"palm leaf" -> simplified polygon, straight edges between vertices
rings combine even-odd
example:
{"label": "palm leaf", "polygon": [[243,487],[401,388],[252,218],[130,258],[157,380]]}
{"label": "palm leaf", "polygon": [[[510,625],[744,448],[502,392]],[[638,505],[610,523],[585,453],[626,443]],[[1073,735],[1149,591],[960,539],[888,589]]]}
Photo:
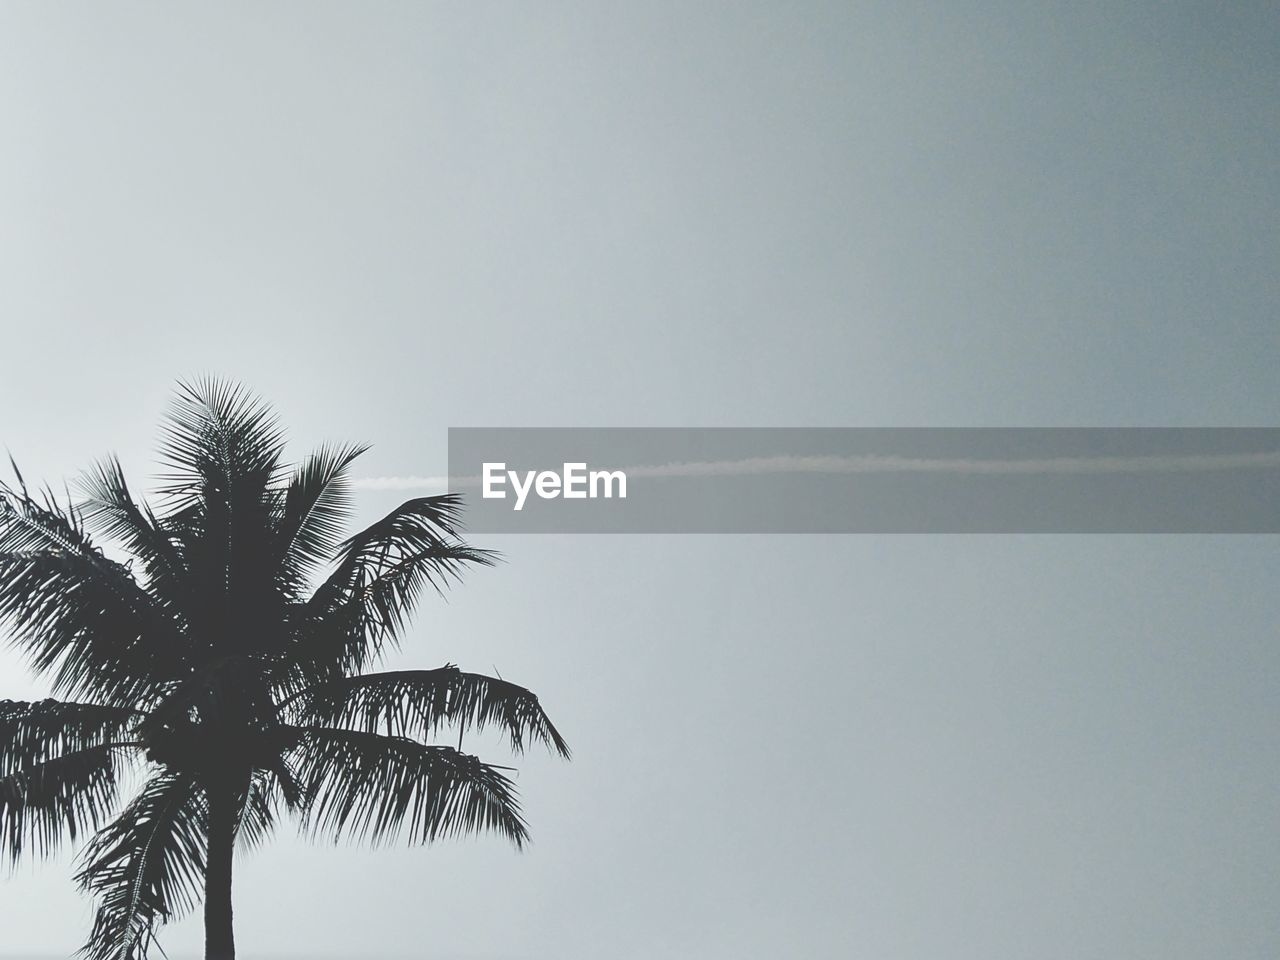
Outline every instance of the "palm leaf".
{"label": "palm leaf", "polygon": [[449,583],[459,581],[467,564],[492,565],[498,557],[494,552],[470,547],[460,536],[461,498],[451,494],[411,500],[343,543],[336,569],[318,588],[302,610],[297,627],[306,648],[294,654],[296,662],[318,668],[315,676],[362,669],[378,657],[387,642],[396,642],[424,587],[430,586],[441,594]]}
{"label": "palm leaf", "polygon": [[166,683],[182,674],[186,653],[172,622],[159,611],[122,566],[103,557],[57,551],[0,553],[0,622],[8,625],[13,642],[23,650],[37,673],[52,675],[53,690],[61,695],[92,698],[126,706],[147,699]]}
{"label": "palm leaf", "polygon": [[495,725],[503,729],[516,753],[522,753],[528,740],[537,741],[568,759],[570,752],[568,746],[542,709],[537,696],[524,687],[499,679],[463,672],[452,664],[435,670],[395,671],[340,678],[318,685],[298,696],[290,705],[297,716],[297,724],[342,727],[426,740],[445,725],[463,730]]}
{"label": "palm leaf", "polygon": [[274,829],[281,806],[290,811],[298,809],[303,799],[303,790],[295,772],[283,757],[276,757],[267,767],[255,771],[250,783],[237,827],[237,834],[249,847],[255,847],[266,841]]}
{"label": "palm leaf", "polygon": [[139,584],[125,566],[106,557],[86,534],[75,510],[61,508],[49,497],[37,501],[24,486],[17,490],[0,483],[0,623],[8,623],[15,641],[27,652],[37,672],[55,674],[54,687],[58,693],[133,703],[166,677],[175,675],[181,666],[182,652],[176,625]]}
{"label": "palm leaf", "polygon": [[50,700],[32,702],[0,700],[0,773],[12,774],[32,765],[66,753],[87,749],[124,739],[126,730],[143,715],[128,708]]}
{"label": "palm leaf", "polygon": [[289,480],[278,525],[278,532],[282,574],[290,584],[299,582],[315,568],[330,561],[341,540],[342,527],[353,510],[346,472],[350,464],[368,449],[368,445],[339,445],[320,449],[301,463],[295,470]]}
{"label": "palm leaf", "polygon": [[404,832],[411,843],[426,843],[442,837],[493,829],[520,847],[529,839],[511,781],[497,768],[447,746],[429,746],[404,738],[318,727],[298,727],[294,757],[301,780],[307,787],[304,822],[312,831],[337,838],[347,835],[376,842],[388,840]]}
{"label": "palm leaf", "polygon": [[277,473],[283,451],[283,435],[276,416],[262,400],[235,383],[204,378],[179,384],[178,393],[167,415],[160,451],[169,469],[163,491],[179,508],[199,502],[207,507],[243,501],[245,495],[260,495]]}
{"label": "palm leaf", "polygon": [[98,829],[114,804],[118,795],[117,754],[132,743],[108,743],[74,751],[33,765],[0,779],[0,842],[15,862],[28,844],[45,854],[55,850],[64,834],[73,841],[84,831]]}
{"label": "palm leaf", "polygon": [[97,529],[107,540],[120,542],[144,567],[149,585],[171,601],[176,601],[175,592],[180,592],[187,571],[177,543],[162,527],[161,523],[145,503],[140,505],[133,499],[118,459],[113,456],[102,460],[91,470],[82,475],[77,484],[83,496],[78,506],[87,524]]}
{"label": "palm leaf", "polygon": [[204,867],[205,802],[194,777],[171,771],[153,776],[120,815],[96,835],[82,857],[83,866],[76,878],[81,888],[97,898],[98,904],[91,936],[80,952],[87,960],[121,960],[143,955],[156,926],[190,911],[200,893]]}

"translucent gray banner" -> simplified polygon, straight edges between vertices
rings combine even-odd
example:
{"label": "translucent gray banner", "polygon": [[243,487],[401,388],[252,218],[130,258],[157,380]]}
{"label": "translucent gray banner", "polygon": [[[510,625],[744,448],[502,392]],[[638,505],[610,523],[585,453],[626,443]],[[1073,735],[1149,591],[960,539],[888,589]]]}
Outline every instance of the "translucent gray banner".
{"label": "translucent gray banner", "polygon": [[1280,428],[911,428],[454,428],[449,430],[449,489],[466,497],[468,530],[487,533],[1280,533]]}

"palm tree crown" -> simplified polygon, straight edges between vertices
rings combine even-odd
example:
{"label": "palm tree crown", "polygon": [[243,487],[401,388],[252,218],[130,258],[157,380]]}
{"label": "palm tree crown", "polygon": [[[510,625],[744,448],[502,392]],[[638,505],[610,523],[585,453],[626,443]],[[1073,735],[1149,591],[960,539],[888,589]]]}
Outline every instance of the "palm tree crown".
{"label": "palm tree crown", "polygon": [[[521,847],[528,832],[506,770],[429,740],[442,729],[498,727],[518,754],[534,740],[567,758],[569,750],[530,690],[448,665],[430,670],[371,672],[399,636],[424,589],[441,590],[469,565],[490,565],[495,555],[469,546],[459,535],[460,501],[449,495],[410,500],[355,536],[341,539],[351,506],[345,472],[364,446],[325,447],[293,467],[284,462],[282,432],[272,412],[244,389],[213,380],[181,386],[165,426],[159,512],[134,499],[115,458],[104,460],[80,480],[82,500],[62,506],[49,492],[32,493],[15,467],[16,486],[0,485],[0,622],[61,700],[0,703],[0,840],[12,858],[87,836],[77,880],[98,902],[85,960],[125,960],[144,956],[159,926],[204,901],[207,960],[233,959],[231,884],[234,845],[261,841],[286,810],[318,835],[423,842],[464,832],[493,829]],[[128,555],[126,563],[110,558],[92,536]],[[141,785],[121,809],[120,792],[125,782]]]}

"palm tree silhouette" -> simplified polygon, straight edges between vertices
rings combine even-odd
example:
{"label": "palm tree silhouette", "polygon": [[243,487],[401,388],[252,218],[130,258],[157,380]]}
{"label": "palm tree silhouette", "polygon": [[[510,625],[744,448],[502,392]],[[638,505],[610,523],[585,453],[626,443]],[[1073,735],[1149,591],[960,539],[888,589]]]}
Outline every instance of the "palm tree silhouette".
{"label": "palm tree silhouette", "polygon": [[[517,754],[534,740],[567,758],[570,751],[530,691],[506,681],[444,668],[369,673],[400,636],[423,590],[441,590],[471,564],[490,565],[495,555],[469,546],[459,535],[460,501],[449,495],[410,500],[348,540],[340,537],[351,507],[345,472],[364,446],[327,446],[292,468],[283,462],[283,435],[271,410],[239,386],[207,380],[181,386],[164,428],[161,512],[133,499],[116,459],[102,461],[81,479],[81,501],[61,506],[49,492],[31,493],[14,465],[17,486],[0,485],[0,622],[62,700],[0,703],[0,839],[12,858],[90,834],[76,879],[98,902],[85,960],[126,960],[145,956],[159,926],[204,902],[206,960],[233,959],[232,867],[235,844],[263,841],[281,812],[292,812],[313,835],[419,841],[489,829],[522,846],[528,833],[506,770],[460,752],[462,730],[497,727]],[[123,780],[132,768],[140,787],[127,805],[117,808]],[[459,748],[426,742],[444,728],[457,731]],[[114,560],[91,539],[91,531],[130,559]]]}

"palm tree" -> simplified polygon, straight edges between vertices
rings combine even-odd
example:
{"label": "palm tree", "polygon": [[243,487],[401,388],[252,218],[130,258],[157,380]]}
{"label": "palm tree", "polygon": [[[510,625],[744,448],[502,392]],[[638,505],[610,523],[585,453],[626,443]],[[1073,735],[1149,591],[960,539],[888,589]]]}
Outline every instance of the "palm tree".
{"label": "palm tree", "polygon": [[[424,842],[464,832],[494,830],[520,847],[528,833],[507,771],[460,752],[464,729],[499,728],[517,754],[533,740],[567,758],[569,750],[530,690],[448,665],[432,670],[370,672],[397,642],[421,593],[457,580],[468,565],[490,565],[495,555],[469,546],[459,535],[460,501],[449,495],[409,500],[365,530],[340,539],[351,506],[345,472],[364,446],[327,446],[292,468],[283,462],[283,436],[273,413],[245,390],[223,382],[182,384],[164,429],[159,513],[132,497],[117,459],[105,459],[81,479],[82,500],[62,506],[48,491],[32,493],[15,467],[16,485],[0,485],[0,621],[61,700],[0,703],[0,840],[14,860],[30,847],[43,852],[88,835],[76,880],[98,900],[94,924],[82,954],[89,960],[143,958],[159,926],[203,901],[207,960],[233,959],[232,868],[235,845],[261,842],[283,812],[293,813],[311,835]],[[456,731],[458,747],[428,742],[444,729]],[[122,782],[139,788],[120,810]],[[96,535],[126,560],[115,560],[91,538]]]}

